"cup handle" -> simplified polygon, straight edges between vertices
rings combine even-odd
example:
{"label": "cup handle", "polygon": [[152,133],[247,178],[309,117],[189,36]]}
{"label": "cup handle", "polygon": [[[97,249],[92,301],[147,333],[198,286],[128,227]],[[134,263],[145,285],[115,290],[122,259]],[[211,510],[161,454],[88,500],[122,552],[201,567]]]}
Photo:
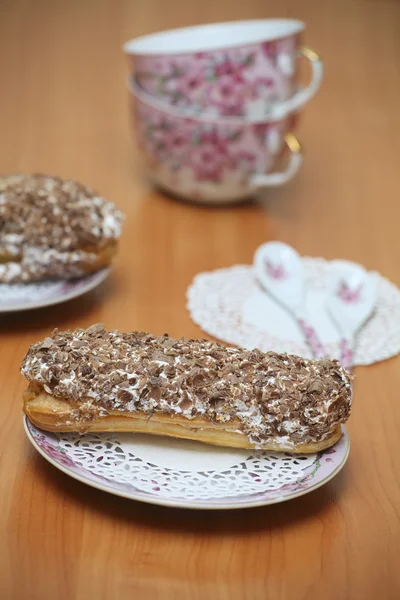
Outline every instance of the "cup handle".
{"label": "cup handle", "polygon": [[271,187],[279,186],[285,184],[293,178],[297,172],[303,160],[301,145],[297,138],[291,132],[285,135],[285,142],[290,151],[290,157],[288,165],[285,171],[276,173],[264,174],[256,174],[251,177],[250,180],[251,185],[256,188]]}
{"label": "cup handle", "polygon": [[299,51],[299,55],[307,59],[311,64],[312,73],[311,74],[311,81],[307,87],[298,89],[296,93],[289,99],[281,103],[279,103],[273,111],[273,118],[282,118],[291,112],[298,110],[312,98],[318,90],[321,84],[323,78],[324,70],[323,62],[317,53],[311,49],[303,46]]}

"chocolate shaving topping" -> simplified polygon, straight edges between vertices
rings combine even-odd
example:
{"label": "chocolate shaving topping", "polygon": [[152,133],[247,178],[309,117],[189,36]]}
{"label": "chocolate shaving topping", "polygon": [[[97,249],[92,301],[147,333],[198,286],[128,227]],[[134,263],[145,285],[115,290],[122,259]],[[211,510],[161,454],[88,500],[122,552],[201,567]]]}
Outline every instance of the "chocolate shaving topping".
{"label": "chocolate shaving topping", "polygon": [[178,414],[190,419],[198,415],[215,422],[233,422],[232,427],[239,429],[256,444],[271,439],[286,445],[323,440],[331,431],[334,426],[347,420],[351,406],[351,377],[337,361],[328,359],[312,360],[290,355],[230,348],[206,340],[174,339],[167,336],[157,337],[142,332],[122,333],[115,331],[108,332],[100,323],[83,330],[57,332],[31,347],[22,364],[22,373],[27,379],[40,385],[50,394],[70,401],[74,408],[79,422],[92,418],[96,409],[101,416],[110,411],[140,411],[151,416],[155,412]]}
{"label": "chocolate shaving topping", "polygon": [[116,206],[100,197],[90,189],[77,182],[39,174],[33,175],[21,175],[0,176],[0,281],[5,283],[31,281],[49,278],[68,278],[82,275],[96,261],[97,253],[120,237],[123,216]]}

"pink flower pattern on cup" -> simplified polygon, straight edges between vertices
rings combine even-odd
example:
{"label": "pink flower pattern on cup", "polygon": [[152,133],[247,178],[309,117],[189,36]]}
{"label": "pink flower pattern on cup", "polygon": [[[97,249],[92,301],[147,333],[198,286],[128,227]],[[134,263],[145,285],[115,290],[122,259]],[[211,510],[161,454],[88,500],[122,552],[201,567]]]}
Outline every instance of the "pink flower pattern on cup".
{"label": "pink flower pattern on cup", "polygon": [[138,146],[153,176],[161,168],[171,184],[176,182],[180,175],[192,181],[192,192],[198,199],[202,197],[201,184],[206,183],[222,186],[233,179],[247,187],[249,176],[256,173],[263,173],[271,169],[282,149],[283,143],[277,152],[270,150],[268,137],[273,131],[282,141],[284,136],[293,127],[293,118],[289,117],[281,121],[262,124],[240,123],[226,123],[199,121],[194,118],[178,116],[171,113],[164,113],[132,96],[132,108],[136,129]]}
{"label": "pink flower pattern on cup", "polygon": [[264,43],[260,45],[203,52],[185,55],[145,56],[129,56],[131,71],[135,74],[137,83],[147,92],[173,105],[198,112],[203,112],[223,116],[244,116],[251,113],[253,103],[258,100],[262,100],[266,108],[266,115],[273,104],[290,98],[295,91],[296,79],[296,69],[295,64],[291,73],[285,73],[279,62],[279,57],[283,55],[291,60],[295,57],[299,43],[299,35],[293,35],[285,38]]}

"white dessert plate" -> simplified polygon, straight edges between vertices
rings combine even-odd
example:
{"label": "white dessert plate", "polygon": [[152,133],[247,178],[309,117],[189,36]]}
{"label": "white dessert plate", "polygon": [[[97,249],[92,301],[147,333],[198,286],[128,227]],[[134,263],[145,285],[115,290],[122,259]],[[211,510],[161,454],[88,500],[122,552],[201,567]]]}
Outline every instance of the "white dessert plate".
{"label": "white dessert plate", "polygon": [[58,304],[72,299],[82,295],[90,291],[102,283],[109,276],[110,268],[103,268],[89,275],[79,278],[70,280],[50,281],[46,281],[27,283],[14,283],[12,284],[0,283],[0,313],[7,313],[35,309]]}
{"label": "white dessert plate", "polygon": [[24,424],[28,438],[40,454],[53,465],[68,475],[95,488],[126,498],[165,506],[198,509],[237,509],[278,503],[301,496],[318,488],[333,478],[343,467],[349,454],[350,442],[346,429],[342,427],[342,436],[335,446],[321,453],[309,455],[300,455],[220,448],[196,442],[138,434],[122,434],[104,433],[100,434],[50,433],[40,430],[25,417]]}

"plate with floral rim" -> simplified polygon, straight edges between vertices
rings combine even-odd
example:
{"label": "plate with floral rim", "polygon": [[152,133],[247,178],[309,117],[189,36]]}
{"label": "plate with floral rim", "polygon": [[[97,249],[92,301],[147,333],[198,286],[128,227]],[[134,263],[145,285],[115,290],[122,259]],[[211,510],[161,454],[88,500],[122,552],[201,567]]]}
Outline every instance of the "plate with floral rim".
{"label": "plate with floral rim", "polygon": [[101,284],[108,276],[111,268],[107,267],[90,274],[83,277],[67,280],[50,280],[35,282],[5,284],[7,283],[0,283],[0,313],[5,313],[16,312],[41,308],[54,305],[65,302],[85,294]]}
{"label": "plate with floral rim", "polygon": [[238,509],[279,503],[307,494],[328,482],[343,468],[349,455],[350,443],[348,433],[343,425],[341,439],[331,448],[320,453],[307,455],[221,448],[195,442],[140,434],[118,433],[48,433],[35,426],[24,416],[25,431],[30,441],[38,452],[55,467],[76,480],[103,491],[126,498],[164,506],[194,509]]}

